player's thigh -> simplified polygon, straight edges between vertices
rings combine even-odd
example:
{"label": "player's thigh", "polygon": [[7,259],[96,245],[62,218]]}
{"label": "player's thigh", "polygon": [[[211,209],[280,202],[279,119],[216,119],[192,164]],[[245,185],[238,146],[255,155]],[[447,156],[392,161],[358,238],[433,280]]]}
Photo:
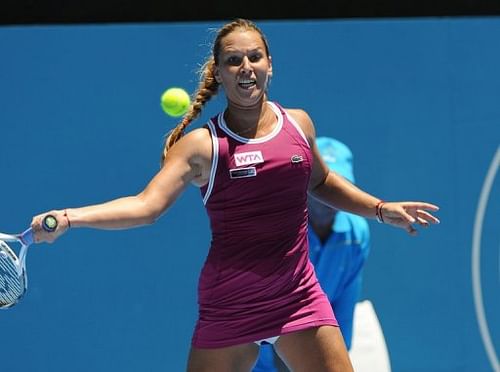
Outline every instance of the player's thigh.
{"label": "player's thigh", "polygon": [[204,349],[192,347],[189,354],[187,370],[189,372],[211,372],[215,371],[220,372],[250,372],[257,359],[259,351],[259,346],[253,343],[228,347],[211,349]]}
{"label": "player's thigh", "polygon": [[292,371],[297,372],[352,372],[353,370],[346,347],[339,328],[331,326],[321,326],[280,336],[275,346],[277,353]]}

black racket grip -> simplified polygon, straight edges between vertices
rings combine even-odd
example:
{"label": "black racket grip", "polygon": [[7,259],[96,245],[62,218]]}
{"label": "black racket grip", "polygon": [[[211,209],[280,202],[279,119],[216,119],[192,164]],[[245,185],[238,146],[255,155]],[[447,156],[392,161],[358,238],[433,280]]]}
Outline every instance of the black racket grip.
{"label": "black racket grip", "polygon": [[57,219],[52,215],[51,216],[50,214],[45,216],[42,222],[42,227],[45,231],[50,233],[51,232],[55,231],[57,229],[58,223]]}

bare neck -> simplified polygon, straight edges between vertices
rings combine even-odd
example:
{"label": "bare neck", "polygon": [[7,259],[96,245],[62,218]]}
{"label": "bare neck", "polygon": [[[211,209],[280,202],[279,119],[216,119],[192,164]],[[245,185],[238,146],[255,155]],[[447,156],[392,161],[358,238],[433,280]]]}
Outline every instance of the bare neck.
{"label": "bare neck", "polygon": [[229,102],[227,108],[224,113],[224,118],[229,128],[235,133],[240,134],[253,135],[266,128],[275,121],[274,114],[267,103],[267,100],[263,99],[256,105],[248,107],[243,107]]}

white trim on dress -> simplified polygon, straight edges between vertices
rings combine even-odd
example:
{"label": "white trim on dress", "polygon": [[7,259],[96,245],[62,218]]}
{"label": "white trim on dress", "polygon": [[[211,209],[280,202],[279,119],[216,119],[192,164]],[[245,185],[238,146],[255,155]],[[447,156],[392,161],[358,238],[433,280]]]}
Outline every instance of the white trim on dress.
{"label": "white trim on dress", "polygon": [[286,115],[288,119],[296,129],[301,136],[304,140],[305,144],[309,147],[310,147],[309,143],[302,129],[295,119],[284,109],[285,115]]}
{"label": "white trim on dress", "polygon": [[283,125],[283,116],[278,108],[273,102],[267,101],[271,108],[277,116],[278,122],[273,131],[266,135],[262,137],[249,139],[241,136],[235,133],[229,129],[225,121],[222,112],[218,118],[218,124],[221,129],[230,137],[240,142],[247,144],[254,144],[263,143],[268,141],[274,138],[280,132]]}
{"label": "white trim on dress", "polygon": [[206,123],[210,131],[212,140],[212,149],[213,153],[209,179],[206,193],[205,194],[203,200],[205,206],[210,196],[215,182],[215,178],[217,169],[219,154],[219,143],[214,123],[210,120]]}

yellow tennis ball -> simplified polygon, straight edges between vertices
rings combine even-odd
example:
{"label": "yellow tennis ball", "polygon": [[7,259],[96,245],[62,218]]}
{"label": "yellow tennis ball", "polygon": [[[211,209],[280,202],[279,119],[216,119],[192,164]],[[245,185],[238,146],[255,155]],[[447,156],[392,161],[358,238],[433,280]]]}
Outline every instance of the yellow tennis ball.
{"label": "yellow tennis ball", "polygon": [[167,89],[162,95],[161,98],[161,106],[165,113],[173,117],[178,117],[184,115],[188,111],[190,104],[190,98],[187,92],[184,89],[175,87]]}

